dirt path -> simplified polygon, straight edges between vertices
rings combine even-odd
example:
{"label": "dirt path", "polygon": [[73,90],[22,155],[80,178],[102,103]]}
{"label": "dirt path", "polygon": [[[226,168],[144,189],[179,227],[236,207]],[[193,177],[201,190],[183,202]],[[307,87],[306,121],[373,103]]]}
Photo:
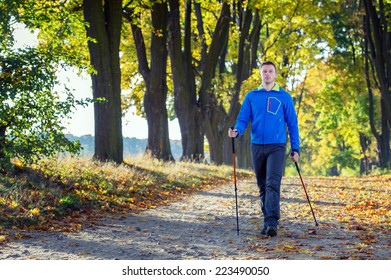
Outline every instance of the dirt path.
{"label": "dirt path", "polygon": [[[278,237],[270,238],[260,235],[262,225],[258,199],[257,188],[254,182],[238,182],[240,235],[238,237],[236,228],[234,189],[232,185],[198,193],[168,206],[148,210],[136,215],[103,220],[101,224],[77,233],[29,232],[25,234],[29,237],[0,246],[0,259],[15,260],[27,260],[34,259],[49,260],[72,259],[135,260],[212,259],[216,260],[227,259],[379,259],[391,259],[389,232],[378,232],[375,239],[362,238],[362,234],[368,234],[359,229],[347,229],[345,224],[340,224],[337,219],[318,216],[319,227],[315,227],[313,219],[299,181],[292,179],[284,179],[282,189],[281,217]],[[325,197],[325,201],[315,204],[315,212],[319,211],[323,204],[329,203]],[[297,206],[302,211],[293,210]]]}

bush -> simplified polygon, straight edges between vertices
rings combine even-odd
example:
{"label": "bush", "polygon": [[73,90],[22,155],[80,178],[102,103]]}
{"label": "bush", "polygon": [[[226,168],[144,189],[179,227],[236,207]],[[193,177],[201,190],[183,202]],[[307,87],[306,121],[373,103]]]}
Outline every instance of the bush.
{"label": "bush", "polygon": [[5,171],[9,169],[10,159],[15,157],[26,163],[35,162],[42,157],[52,156],[60,152],[78,153],[81,147],[79,142],[72,142],[67,139],[63,132],[65,128],[62,124],[62,120],[68,117],[78,103],[68,89],[65,89],[66,100],[60,100],[59,93],[55,92],[54,88],[58,83],[56,75],[57,65],[51,62],[50,57],[33,48],[26,48],[22,50],[12,51],[4,49],[0,51],[0,171]]}

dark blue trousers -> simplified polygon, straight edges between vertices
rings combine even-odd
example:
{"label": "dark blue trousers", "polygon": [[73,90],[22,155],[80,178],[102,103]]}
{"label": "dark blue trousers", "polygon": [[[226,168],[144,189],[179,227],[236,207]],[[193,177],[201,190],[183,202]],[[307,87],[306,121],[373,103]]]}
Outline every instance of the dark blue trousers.
{"label": "dark blue trousers", "polygon": [[256,176],[257,182],[259,189],[261,208],[264,218],[264,227],[273,226],[277,227],[280,216],[280,188],[283,170],[283,162],[285,158],[285,154],[286,144],[251,144],[251,148],[254,171]]}

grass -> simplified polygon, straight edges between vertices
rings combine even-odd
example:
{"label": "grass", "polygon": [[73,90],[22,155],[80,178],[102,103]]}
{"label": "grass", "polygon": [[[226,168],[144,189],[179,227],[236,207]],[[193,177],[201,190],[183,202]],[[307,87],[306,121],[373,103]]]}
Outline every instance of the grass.
{"label": "grass", "polygon": [[[63,231],[79,231],[82,227],[91,225],[103,216],[121,213],[137,212],[167,204],[198,191],[233,182],[233,170],[231,166],[220,166],[182,162],[170,163],[159,161],[151,158],[141,157],[128,158],[123,164],[103,163],[79,157],[75,158],[67,157],[54,160],[43,160],[33,166],[19,166],[20,172],[13,176],[4,176],[0,178],[0,243],[4,243],[12,237],[22,237],[21,232],[28,230]],[[238,179],[253,176],[251,171],[237,170]]]}

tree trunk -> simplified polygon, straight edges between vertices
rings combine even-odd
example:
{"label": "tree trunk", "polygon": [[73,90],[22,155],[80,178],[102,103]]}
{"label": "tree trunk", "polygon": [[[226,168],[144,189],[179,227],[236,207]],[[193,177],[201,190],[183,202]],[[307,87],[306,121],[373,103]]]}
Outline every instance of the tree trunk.
{"label": "tree trunk", "polygon": [[5,140],[5,134],[7,127],[8,126],[0,126],[0,160],[2,160],[3,159],[5,155],[4,156]]}
{"label": "tree trunk", "polygon": [[173,160],[169,140],[168,115],[166,106],[167,92],[167,79],[166,75],[167,69],[167,59],[168,55],[167,48],[167,24],[168,16],[167,3],[163,1],[160,3],[155,3],[152,8],[152,20],[151,59],[151,74],[144,99],[144,106],[147,118],[148,126],[148,141],[147,148],[152,154],[155,157],[166,161]]}
{"label": "tree trunk", "polygon": [[364,21],[365,35],[369,42],[370,56],[373,64],[376,70],[376,73],[380,88],[382,99],[384,100],[385,112],[387,116],[388,122],[391,122],[391,34],[389,25],[391,21],[391,15],[390,17],[391,10],[389,5],[384,5],[383,0],[379,1],[377,8],[373,0],[363,0],[366,16],[366,20]]}
{"label": "tree trunk", "polygon": [[[238,47],[238,56],[242,59],[238,59],[238,64],[236,76],[235,93],[235,98],[233,98],[228,115],[228,119],[235,120],[240,110],[239,96],[241,88],[241,84],[251,76],[253,69],[257,68],[258,50],[260,38],[260,33],[262,25],[258,10],[253,10],[248,8],[239,12],[244,13],[243,17],[242,30],[240,39],[240,43]],[[250,140],[251,122],[250,122],[246,131],[238,141],[238,156],[238,167],[248,169],[252,169],[252,158],[250,148]],[[245,42],[250,42],[249,44]]]}
{"label": "tree trunk", "polygon": [[337,166],[333,166],[327,170],[327,175],[330,176],[339,176],[340,174],[339,170],[338,172],[338,168]]}
{"label": "tree trunk", "polygon": [[370,138],[366,136],[363,132],[359,132],[360,145],[362,150],[363,156],[364,157],[360,159],[360,174],[363,175],[363,174],[368,175],[370,172],[369,158],[368,157],[367,152],[369,148],[371,141],[370,143]]}
{"label": "tree trunk", "polygon": [[[217,104],[216,96],[211,94],[209,98],[209,102],[208,109],[210,112],[210,114],[206,120],[205,125],[205,133],[209,143],[209,149],[211,161],[215,164],[219,165],[223,164],[223,151],[232,151],[232,149],[228,149],[231,147],[231,140],[227,137],[228,126],[225,133],[223,133],[224,127],[220,125],[223,124],[226,117],[226,113],[221,105]],[[224,139],[230,141],[224,141]]]}
{"label": "tree trunk", "polygon": [[[248,78],[252,73],[253,67],[256,67],[257,58],[256,53],[259,43],[260,25],[260,19],[258,13],[249,8],[239,10],[240,28],[240,39],[238,47],[238,61],[234,68],[235,69],[236,81],[228,113],[227,114],[221,106],[216,104],[215,98],[210,98],[209,108],[210,113],[207,119],[206,134],[210,144],[211,153],[214,162],[219,163],[230,164],[232,160],[231,157],[231,140],[227,136],[228,128],[233,125],[240,110],[239,94],[242,82]],[[250,136],[251,124],[250,124],[244,135],[235,141],[236,145],[237,161],[238,167],[250,169],[252,166],[252,161],[249,142],[250,142]]]}
{"label": "tree trunk", "polygon": [[391,21],[389,5],[384,5],[383,1],[379,1],[378,7],[376,7],[374,1],[370,0],[364,0],[363,2],[365,10],[366,18],[364,21],[364,26],[365,36],[369,43],[370,55],[373,64],[376,70],[376,73],[379,84],[382,97],[384,100],[385,111],[387,115],[388,122],[391,122],[391,34],[389,24]]}
{"label": "tree trunk", "polygon": [[214,31],[211,44],[208,52],[202,60],[202,83],[199,92],[199,99],[206,136],[209,142],[211,161],[217,164],[223,164],[222,149],[222,135],[225,125],[220,125],[223,118],[219,106],[217,106],[215,97],[212,98],[213,94],[210,90],[220,56],[225,45],[221,42],[227,42],[230,20],[230,6],[225,2],[223,2],[221,12]]}
{"label": "tree trunk", "polygon": [[[387,105],[386,100],[382,92],[381,105],[381,134],[377,132],[375,124],[374,115],[374,107],[372,87],[369,70],[369,51],[368,46],[371,40],[366,31],[365,33],[364,41],[365,65],[365,72],[367,88],[368,92],[369,104],[369,115],[370,125],[371,131],[375,138],[377,142],[378,151],[379,167],[382,168],[386,168],[390,169],[390,146],[389,142],[390,140],[389,121],[387,113]],[[367,31],[369,23],[368,22],[368,17],[364,17],[364,30]]]}
{"label": "tree trunk", "polygon": [[139,15],[134,15],[133,10],[125,10],[125,16],[131,24],[132,31],[134,40],[136,45],[137,55],[139,63],[139,71],[143,77],[146,87],[146,92],[144,96],[144,108],[146,115],[148,126],[148,137],[146,151],[156,158],[167,161],[173,160],[169,140],[168,115],[166,106],[167,92],[166,70],[167,66],[167,22],[168,16],[167,3],[162,3],[156,2],[151,9],[152,25],[150,53],[150,68],[148,64],[145,45],[141,29],[132,21],[133,17]]}
{"label": "tree trunk", "polygon": [[382,125],[381,126],[382,132],[379,138],[378,145],[378,151],[379,163],[381,168],[390,169],[390,130],[388,124],[388,120],[386,112],[386,107],[384,99],[382,99],[381,102],[381,109],[382,113],[381,120]]}
{"label": "tree trunk", "polygon": [[94,158],[98,160],[105,161],[110,160],[119,163],[123,162],[122,114],[121,109],[121,90],[120,86],[121,78],[120,70],[119,49],[121,27],[122,11],[122,0],[116,0],[104,1],[88,0],[83,0],[83,7],[85,20],[89,23],[87,30],[87,36],[97,41],[95,42],[89,41],[88,45],[90,54],[90,61],[96,72],[91,74],[93,95],[94,99],[104,99],[104,102],[94,102],[95,128],[95,151]]}
{"label": "tree trunk", "polygon": [[174,107],[180,126],[182,145],[182,155],[181,160],[185,160],[198,161],[204,157],[203,136],[201,132],[200,113],[200,108],[197,102],[195,79],[192,66],[191,39],[191,0],[186,1],[185,14],[184,48],[182,48],[182,39],[180,21],[180,8],[178,0],[169,0],[170,7],[169,26],[170,38],[168,43],[174,87]]}

